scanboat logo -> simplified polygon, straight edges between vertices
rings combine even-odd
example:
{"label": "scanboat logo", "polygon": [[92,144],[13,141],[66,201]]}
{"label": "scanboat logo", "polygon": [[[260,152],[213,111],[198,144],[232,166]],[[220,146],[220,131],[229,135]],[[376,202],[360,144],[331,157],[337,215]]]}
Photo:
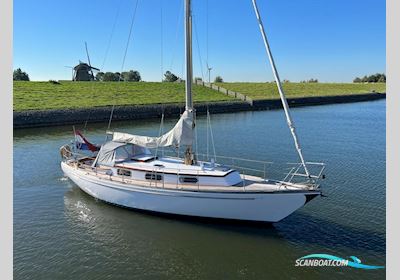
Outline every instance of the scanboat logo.
{"label": "scanboat logo", "polygon": [[360,259],[354,256],[350,256],[351,260],[347,260],[339,257],[327,254],[312,254],[300,258],[296,260],[295,266],[299,266],[302,267],[306,266],[313,267],[332,266],[343,267],[351,267],[361,269],[369,269],[367,270],[376,269],[381,269],[385,266],[378,266],[362,264]]}

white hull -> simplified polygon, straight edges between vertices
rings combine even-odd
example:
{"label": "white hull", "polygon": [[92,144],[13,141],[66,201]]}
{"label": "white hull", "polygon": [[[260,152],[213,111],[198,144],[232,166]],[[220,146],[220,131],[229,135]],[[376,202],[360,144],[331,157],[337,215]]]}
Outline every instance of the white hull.
{"label": "white hull", "polygon": [[319,191],[277,192],[264,193],[260,192],[205,192],[174,190],[158,188],[151,188],[131,185],[90,176],[84,171],[76,169],[62,162],[61,166],[64,173],[69,178],[85,192],[94,197],[100,200],[120,206],[137,209],[162,213],[201,217],[253,221],[278,222],[304,205],[307,201],[307,197],[312,198],[321,193]]}

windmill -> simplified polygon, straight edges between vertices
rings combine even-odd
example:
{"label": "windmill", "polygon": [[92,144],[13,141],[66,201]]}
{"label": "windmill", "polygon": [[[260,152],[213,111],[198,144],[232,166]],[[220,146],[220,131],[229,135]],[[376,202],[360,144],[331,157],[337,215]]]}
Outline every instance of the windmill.
{"label": "windmill", "polygon": [[209,67],[208,63],[207,61],[207,65],[208,77],[208,81],[209,85],[211,82],[210,77],[211,79],[211,73],[212,67]]}
{"label": "windmill", "polygon": [[85,44],[85,48],[87,56],[88,63],[85,63],[79,60],[79,64],[74,67],[73,68],[73,75],[72,80],[75,81],[93,81],[95,77],[94,76],[93,70],[98,71],[100,71],[100,69],[91,66],[91,64],[88,49],[86,41]]}

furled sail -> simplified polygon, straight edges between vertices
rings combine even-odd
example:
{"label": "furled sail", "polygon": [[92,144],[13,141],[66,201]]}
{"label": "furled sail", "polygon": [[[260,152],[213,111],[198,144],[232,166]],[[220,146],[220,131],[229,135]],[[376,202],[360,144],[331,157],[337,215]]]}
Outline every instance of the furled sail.
{"label": "furled sail", "polygon": [[127,134],[129,133],[114,132],[112,141],[116,142],[125,143],[129,143],[144,147],[150,148],[165,147],[172,146],[176,147],[185,146],[191,146],[193,143],[194,133],[193,128],[194,130],[193,111],[191,110],[186,110],[181,117],[174,127],[174,128],[165,134],[159,137],[153,137],[137,135]]}

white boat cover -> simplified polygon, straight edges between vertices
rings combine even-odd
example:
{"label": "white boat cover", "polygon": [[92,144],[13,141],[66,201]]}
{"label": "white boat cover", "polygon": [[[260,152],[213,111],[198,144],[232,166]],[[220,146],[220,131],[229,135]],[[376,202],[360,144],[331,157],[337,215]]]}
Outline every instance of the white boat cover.
{"label": "white boat cover", "polygon": [[186,110],[181,117],[174,127],[174,128],[165,134],[159,137],[154,137],[135,135],[130,134],[126,133],[116,132],[113,133],[113,142],[128,143],[148,148],[166,147],[171,146],[178,147],[186,145],[192,145],[193,143],[194,132],[193,111]]}
{"label": "white boat cover", "polygon": [[114,166],[115,162],[115,160],[116,150],[121,147],[126,145],[126,143],[122,143],[110,141],[102,145],[99,151],[95,160],[92,165],[93,167],[97,165]]}

